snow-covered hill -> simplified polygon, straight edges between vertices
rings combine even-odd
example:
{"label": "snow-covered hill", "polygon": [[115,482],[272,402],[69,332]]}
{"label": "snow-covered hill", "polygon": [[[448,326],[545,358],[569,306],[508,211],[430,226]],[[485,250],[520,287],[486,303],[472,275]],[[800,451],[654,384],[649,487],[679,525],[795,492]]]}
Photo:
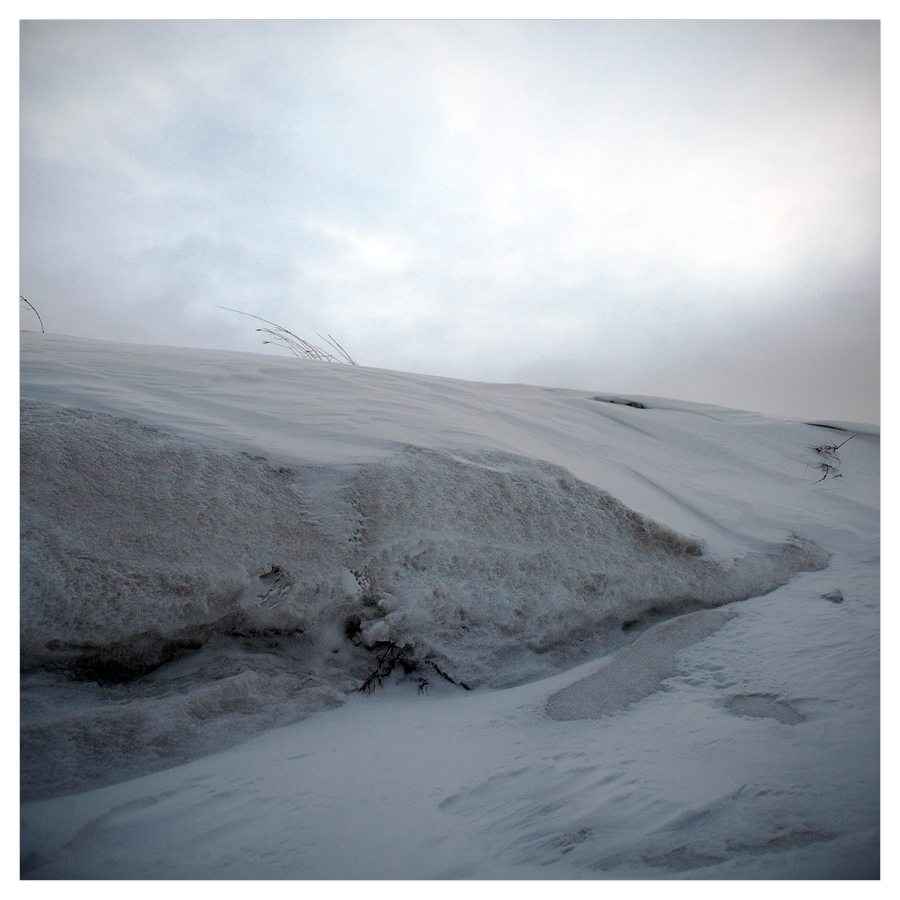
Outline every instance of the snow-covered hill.
{"label": "snow-covered hill", "polygon": [[30,878],[442,878],[877,877],[879,862],[879,429],[852,423],[809,423],[665,399],[468,382],[270,356],[126,345],[23,332],[21,564],[23,875]]}

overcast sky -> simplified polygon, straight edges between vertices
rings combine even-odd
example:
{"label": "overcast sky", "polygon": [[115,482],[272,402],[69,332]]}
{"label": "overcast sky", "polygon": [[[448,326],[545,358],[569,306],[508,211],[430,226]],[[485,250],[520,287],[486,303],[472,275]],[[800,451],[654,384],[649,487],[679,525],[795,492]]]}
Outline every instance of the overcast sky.
{"label": "overcast sky", "polygon": [[[277,21],[23,22],[21,34],[21,293],[37,306],[47,331],[109,340],[269,352],[251,320],[216,307],[234,307],[281,323],[306,339],[330,332],[360,364],[436,375],[671,397],[793,416],[879,421],[880,126],[879,29],[877,22],[651,21]],[[25,309],[20,327],[40,328]]]}

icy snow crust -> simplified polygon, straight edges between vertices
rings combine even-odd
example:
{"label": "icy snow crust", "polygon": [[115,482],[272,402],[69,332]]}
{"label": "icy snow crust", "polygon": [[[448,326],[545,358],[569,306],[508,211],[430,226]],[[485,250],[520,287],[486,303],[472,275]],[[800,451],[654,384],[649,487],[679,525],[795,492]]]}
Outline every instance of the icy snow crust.
{"label": "icy snow crust", "polygon": [[[739,608],[765,600],[770,622],[791,620],[797,597],[814,596],[820,615],[852,617],[869,665],[852,751],[863,761],[862,810],[850,843],[869,860],[847,877],[868,877],[877,857],[877,615],[877,611],[878,437],[871,425],[841,449],[841,476],[818,483],[816,444],[832,443],[835,429],[695,404],[511,385],[485,385],[261,356],[109,344],[48,335],[22,334],[21,489],[22,799],[70,794],[168,768],[236,744],[265,729],[318,715],[294,727],[311,727],[332,706],[381,703],[404,683],[418,703],[467,702],[476,720],[491,689],[532,683],[525,701],[565,730],[567,721],[607,722],[652,703],[684,672],[685,653],[734,631]],[[523,825],[498,826],[468,787],[426,815],[478,821],[477,828],[513,841],[486,862],[461,864],[471,851],[385,872],[372,862],[358,877],[591,877],[613,870],[643,877],[733,867],[734,860],[840,840],[826,800],[812,820],[778,814],[766,835],[721,841],[598,854],[598,825],[573,828],[572,811],[548,818],[547,847],[524,825],[538,810],[519,802]],[[723,665],[691,682],[711,692],[716,717],[796,729],[812,728],[807,707],[778,684],[715,674],[743,664],[732,646]],[[130,849],[102,876],[84,852],[55,854],[78,835],[48,831],[48,816],[61,799],[24,807],[23,865],[33,877],[147,877]],[[236,877],[343,877],[340,860],[322,870],[301,854],[273,868],[235,869]],[[579,796],[579,753],[562,751],[562,769],[543,788]],[[839,585],[815,580],[836,568],[864,588],[839,605],[822,598]],[[492,809],[502,802],[508,779],[485,775],[481,791]],[[646,812],[633,809],[634,833],[646,832]],[[738,791],[727,809],[761,803]],[[782,587],[801,571],[809,589]],[[770,634],[755,652],[769,654],[779,641]],[[101,802],[108,788],[81,795]],[[378,694],[358,694],[367,679]]]}
{"label": "icy snow crust", "polygon": [[22,409],[22,652],[25,665],[117,666],[136,672],[159,665],[177,652],[221,635],[298,635],[337,625],[369,647],[380,641],[410,647],[415,658],[437,664],[456,683],[504,685],[547,672],[545,655],[647,615],[727,603],[768,592],[799,571],[825,567],[828,558],[811,543],[799,540],[726,564],[701,558],[701,545],[651,521],[556,466],[498,452],[461,455],[409,447],[384,462],[345,469],[268,467],[264,461],[214,452],[126,420],[24,402]]}

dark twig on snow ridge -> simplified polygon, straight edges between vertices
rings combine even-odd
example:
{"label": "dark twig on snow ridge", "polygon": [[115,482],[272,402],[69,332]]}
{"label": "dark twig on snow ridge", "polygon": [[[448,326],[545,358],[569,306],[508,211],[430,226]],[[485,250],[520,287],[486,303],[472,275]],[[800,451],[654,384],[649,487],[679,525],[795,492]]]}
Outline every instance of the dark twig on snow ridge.
{"label": "dark twig on snow ridge", "polygon": [[830,475],[833,477],[841,477],[841,473],[837,472],[841,462],[837,455],[837,451],[842,447],[850,440],[858,435],[855,433],[839,444],[832,443],[813,447],[811,449],[822,457],[822,461],[817,466],[823,473],[822,477],[813,483],[818,483],[824,480]]}

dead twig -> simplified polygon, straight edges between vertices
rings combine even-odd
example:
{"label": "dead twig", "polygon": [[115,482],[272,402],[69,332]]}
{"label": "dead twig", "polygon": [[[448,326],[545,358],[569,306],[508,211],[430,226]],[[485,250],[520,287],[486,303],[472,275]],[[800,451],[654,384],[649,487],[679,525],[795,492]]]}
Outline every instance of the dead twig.
{"label": "dead twig", "polygon": [[842,477],[841,473],[837,471],[842,461],[837,457],[837,451],[842,447],[850,440],[858,435],[855,433],[839,444],[832,443],[813,447],[811,449],[822,457],[822,461],[816,467],[824,473],[815,483],[819,483],[829,477]]}
{"label": "dead twig", "polygon": [[32,310],[38,318],[41,326],[41,332],[45,334],[45,331],[42,320],[38,312],[31,302],[24,297],[25,296],[20,295],[20,300],[28,305]]}
{"label": "dead twig", "polygon": [[383,686],[383,680],[389,676],[400,659],[406,648],[402,648],[393,641],[388,641],[381,645],[383,649],[377,660],[376,667],[358,690],[367,693],[372,693],[376,686]]}

